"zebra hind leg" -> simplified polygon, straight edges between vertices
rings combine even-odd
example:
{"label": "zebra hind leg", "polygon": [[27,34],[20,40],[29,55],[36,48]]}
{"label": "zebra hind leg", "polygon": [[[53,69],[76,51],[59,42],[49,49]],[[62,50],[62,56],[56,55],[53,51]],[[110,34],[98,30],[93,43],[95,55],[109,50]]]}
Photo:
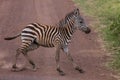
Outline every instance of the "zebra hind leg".
{"label": "zebra hind leg", "polygon": [[39,47],[37,46],[39,45],[33,44],[29,45],[25,46],[27,45],[22,45],[21,47],[17,49],[17,53],[15,57],[15,62],[12,67],[12,71],[16,72],[25,70],[27,68],[23,67],[25,68],[18,68],[16,65],[17,60],[20,54],[21,53],[22,53],[32,66],[33,68],[30,70],[36,71],[37,68],[35,64],[30,58],[27,54],[28,51],[33,50]]}
{"label": "zebra hind leg", "polygon": [[15,51],[17,52],[15,56],[15,61],[13,65],[12,66],[12,67],[11,71],[18,72],[24,70],[23,68],[18,68],[16,65],[18,58],[21,52],[20,48],[19,48]]}
{"label": "zebra hind leg", "polygon": [[32,66],[32,69],[30,70],[35,71],[39,68],[37,67],[36,66],[36,65],[30,57],[28,56],[27,52],[30,51],[37,49],[39,46],[38,44],[34,43],[33,43],[28,47],[28,51],[25,53],[22,54],[25,56],[25,57],[29,62]]}
{"label": "zebra hind leg", "polygon": [[37,69],[36,64],[34,63],[32,59],[30,59],[30,57],[26,54],[28,53],[24,53],[25,58],[27,59],[32,66],[32,69],[29,70],[36,71]]}

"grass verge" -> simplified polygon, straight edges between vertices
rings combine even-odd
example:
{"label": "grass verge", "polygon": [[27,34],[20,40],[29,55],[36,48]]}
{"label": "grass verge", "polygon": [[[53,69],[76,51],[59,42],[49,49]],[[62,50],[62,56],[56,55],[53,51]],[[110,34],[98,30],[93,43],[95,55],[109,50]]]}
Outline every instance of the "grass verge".
{"label": "grass verge", "polygon": [[106,43],[106,47],[109,51],[109,52],[113,53],[113,59],[110,63],[110,66],[112,66],[112,68],[120,71],[120,0],[72,0],[77,3],[84,12],[87,15],[97,17],[95,18],[99,19],[100,23],[99,21],[98,26],[93,26],[96,27],[100,27],[97,29],[101,29],[99,30],[100,32],[102,37]]}

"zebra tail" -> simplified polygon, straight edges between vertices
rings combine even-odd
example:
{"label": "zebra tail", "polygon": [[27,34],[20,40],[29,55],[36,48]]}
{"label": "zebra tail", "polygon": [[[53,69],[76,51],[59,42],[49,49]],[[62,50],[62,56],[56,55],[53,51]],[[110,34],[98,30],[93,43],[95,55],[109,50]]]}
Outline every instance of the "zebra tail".
{"label": "zebra tail", "polygon": [[11,40],[16,38],[20,36],[21,36],[21,34],[17,34],[19,35],[16,35],[12,37],[7,37],[3,39],[5,40]]}

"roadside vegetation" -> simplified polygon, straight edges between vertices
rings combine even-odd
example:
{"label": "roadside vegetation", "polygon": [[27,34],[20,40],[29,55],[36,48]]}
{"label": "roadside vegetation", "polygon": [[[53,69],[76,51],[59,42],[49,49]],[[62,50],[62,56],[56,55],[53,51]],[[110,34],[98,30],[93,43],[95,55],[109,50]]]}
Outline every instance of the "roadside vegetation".
{"label": "roadside vegetation", "polygon": [[113,56],[112,54],[113,58],[111,62],[110,61],[110,65],[112,68],[120,71],[120,0],[75,0],[73,1],[77,3],[75,4],[78,4],[82,10],[86,15],[94,17],[97,19],[99,19],[99,22],[96,27],[96,25],[92,26],[101,30],[100,31],[101,36],[105,42],[105,47],[106,45],[107,50],[109,50],[109,52],[113,54]]}

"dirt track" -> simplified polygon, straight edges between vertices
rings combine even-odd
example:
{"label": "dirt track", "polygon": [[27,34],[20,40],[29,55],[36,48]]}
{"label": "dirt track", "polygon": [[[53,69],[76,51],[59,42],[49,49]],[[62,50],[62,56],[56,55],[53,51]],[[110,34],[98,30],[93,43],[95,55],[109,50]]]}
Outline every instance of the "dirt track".
{"label": "dirt track", "polygon": [[[15,39],[17,40],[8,41],[4,41],[3,38],[7,36],[11,36],[20,32],[22,28],[29,23],[34,22],[38,22],[42,24],[54,25],[56,23],[62,18],[66,15],[65,14],[69,12],[75,8],[74,3],[70,0],[0,0],[0,80],[116,80],[116,79],[112,77],[112,72],[108,70],[104,67],[104,64],[106,60],[106,54],[101,50],[100,45],[100,44],[97,39],[97,35],[96,33],[92,31],[91,33],[87,35],[79,31],[76,31],[72,39],[72,42],[69,47],[69,50],[74,59],[82,68],[85,72],[86,73],[81,74],[73,69],[72,65],[67,59],[65,55],[66,54],[61,53],[61,66],[64,71],[66,74],[65,76],[61,76],[57,73],[56,68],[54,56],[55,56],[55,49],[53,48],[47,48],[41,47],[38,49],[29,53],[29,55],[35,62],[40,68],[35,72],[28,70],[27,70],[20,72],[11,72],[10,70],[12,63],[13,65],[15,55],[15,51],[20,44],[21,43],[20,38]],[[30,66],[23,56],[22,54],[19,59],[19,61],[18,65],[21,66],[25,64],[28,64],[25,66]],[[87,23],[91,22],[86,18],[88,17],[84,17]]]}

